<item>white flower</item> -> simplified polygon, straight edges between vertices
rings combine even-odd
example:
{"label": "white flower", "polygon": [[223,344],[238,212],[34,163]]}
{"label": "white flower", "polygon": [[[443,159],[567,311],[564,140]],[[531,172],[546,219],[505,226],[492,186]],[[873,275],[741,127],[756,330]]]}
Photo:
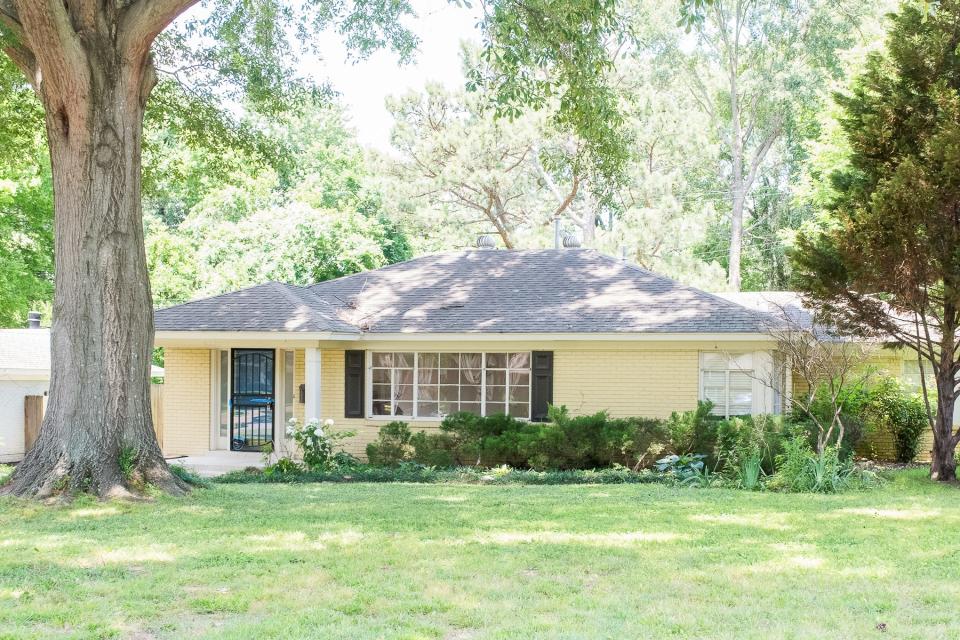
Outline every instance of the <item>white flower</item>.
{"label": "white flower", "polygon": [[329,418],[324,421],[324,426],[328,427],[332,427],[335,424],[333,419]]}
{"label": "white flower", "polygon": [[287,426],[286,431],[286,435],[289,436],[295,435],[294,434],[296,430],[294,424],[291,424]]}

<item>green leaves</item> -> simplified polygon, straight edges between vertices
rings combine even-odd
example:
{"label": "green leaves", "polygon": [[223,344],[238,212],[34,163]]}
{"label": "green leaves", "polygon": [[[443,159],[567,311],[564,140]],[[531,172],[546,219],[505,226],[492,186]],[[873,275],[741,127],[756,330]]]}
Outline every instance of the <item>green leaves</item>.
{"label": "green leaves", "polygon": [[583,141],[581,163],[597,183],[618,181],[628,156],[629,147],[618,97],[611,83],[615,50],[628,39],[629,30],[618,14],[614,0],[504,0],[494,4],[483,23],[486,35],[486,47],[477,65],[469,71],[468,89],[484,91],[489,98],[488,105],[501,118],[516,119],[525,109],[539,110],[555,104],[554,122],[561,130],[572,133]]}
{"label": "green leaves", "polygon": [[53,263],[53,234],[52,229],[53,207],[48,156],[45,146],[42,109],[21,75],[5,57],[0,56],[0,146],[5,151],[0,159],[0,326],[24,326],[27,311],[47,305],[52,297]]}

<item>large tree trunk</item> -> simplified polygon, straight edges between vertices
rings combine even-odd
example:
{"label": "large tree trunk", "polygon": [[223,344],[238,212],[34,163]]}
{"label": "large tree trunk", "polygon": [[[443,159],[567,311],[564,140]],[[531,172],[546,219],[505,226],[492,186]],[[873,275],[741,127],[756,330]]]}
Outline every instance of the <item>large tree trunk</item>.
{"label": "large tree trunk", "polygon": [[[145,258],[141,205],[141,139],[144,103],[156,80],[147,50],[121,55],[115,26],[108,15],[97,17],[80,36],[49,57],[50,65],[41,69],[42,81],[35,83],[45,109],[53,180],[55,227],[55,285],[51,353],[51,379],[48,406],[37,441],[13,475],[5,491],[21,496],[44,497],[60,490],[85,490],[104,497],[124,496],[148,483],[177,494],[187,489],[171,472],[162,457],[153,428],[149,395],[153,326],[151,297]],[[43,9],[33,16],[25,2],[21,10],[26,27],[32,18],[42,28]],[[133,459],[127,474],[121,470],[121,455]]]}

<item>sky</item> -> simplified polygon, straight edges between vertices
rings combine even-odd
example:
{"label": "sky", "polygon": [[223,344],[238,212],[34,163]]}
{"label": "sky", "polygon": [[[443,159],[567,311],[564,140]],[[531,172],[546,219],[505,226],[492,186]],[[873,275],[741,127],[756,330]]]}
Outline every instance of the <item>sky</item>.
{"label": "sky", "polygon": [[385,50],[376,52],[366,60],[355,62],[348,61],[346,49],[337,37],[331,36],[322,47],[322,60],[304,60],[303,72],[318,82],[330,81],[346,111],[361,144],[385,152],[391,152],[389,137],[392,119],[385,107],[385,98],[421,89],[429,82],[439,82],[451,88],[463,87],[464,81],[459,54],[461,40],[481,41],[479,31],[475,28],[480,16],[479,8],[460,8],[446,0],[411,0],[418,17],[409,20],[408,25],[420,38],[420,48],[411,62],[401,66],[393,52]]}

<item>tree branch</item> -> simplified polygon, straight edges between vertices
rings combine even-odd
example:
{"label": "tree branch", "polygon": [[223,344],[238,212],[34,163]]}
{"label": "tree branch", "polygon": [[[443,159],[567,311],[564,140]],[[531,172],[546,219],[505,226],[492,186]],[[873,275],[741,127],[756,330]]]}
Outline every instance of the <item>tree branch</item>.
{"label": "tree branch", "polygon": [[750,168],[744,184],[744,192],[748,191],[751,187],[756,177],[757,172],[766,155],[774,143],[781,133],[781,125],[778,121],[773,129],[766,137],[761,145],[757,150],[752,159]]}
{"label": "tree branch", "polygon": [[[31,80],[48,110],[52,108],[67,111],[74,110],[74,105],[82,104],[89,82],[89,69],[86,63],[86,57],[78,35],[73,29],[67,9],[62,0],[11,0],[2,0],[15,9],[15,15],[22,28],[23,43],[33,56],[33,76]],[[49,104],[50,99],[54,97],[59,104]],[[26,62],[25,57],[21,55],[21,62]],[[82,117],[80,113],[72,114]]]}
{"label": "tree branch", "polygon": [[11,0],[0,0],[0,23],[12,32],[18,41],[23,41],[24,34],[22,25],[15,7]]}
{"label": "tree branch", "polygon": [[157,35],[162,31],[181,14],[200,0],[135,0],[123,10],[119,20],[122,50],[132,56],[145,56]]}

